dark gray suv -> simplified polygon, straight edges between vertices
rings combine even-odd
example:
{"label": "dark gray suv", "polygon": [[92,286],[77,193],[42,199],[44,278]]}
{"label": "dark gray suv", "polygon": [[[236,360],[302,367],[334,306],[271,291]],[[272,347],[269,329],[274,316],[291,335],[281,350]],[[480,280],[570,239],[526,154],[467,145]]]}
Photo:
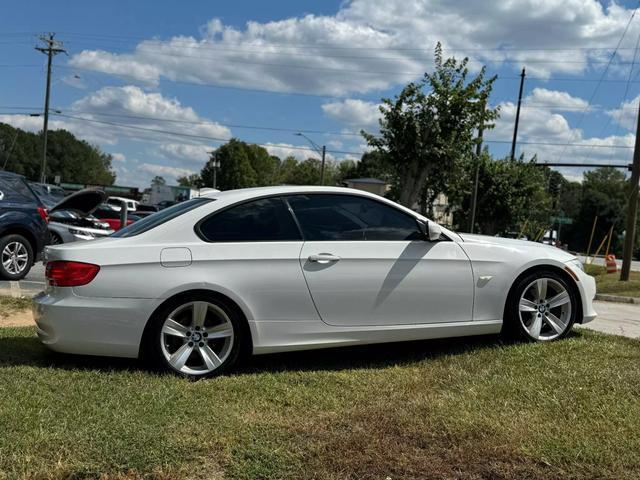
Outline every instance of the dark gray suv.
{"label": "dark gray suv", "polygon": [[47,217],[47,211],[22,176],[7,172],[0,172],[0,278],[7,280],[19,280],[25,277],[36,260],[40,258],[43,250],[48,241]]}

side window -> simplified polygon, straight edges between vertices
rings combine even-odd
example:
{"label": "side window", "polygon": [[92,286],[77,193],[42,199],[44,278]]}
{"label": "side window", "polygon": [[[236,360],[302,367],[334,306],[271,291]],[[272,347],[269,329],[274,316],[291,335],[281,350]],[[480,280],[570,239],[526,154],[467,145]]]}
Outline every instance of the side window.
{"label": "side window", "polygon": [[296,216],[306,240],[327,241],[347,240],[390,241],[410,240],[422,238],[416,221],[413,217],[385,204],[366,198],[348,195],[311,194],[286,197]]}
{"label": "side window", "polygon": [[20,178],[0,178],[0,190],[3,194],[2,200],[13,202],[28,202],[32,203],[36,201],[36,197],[24,181]]}
{"label": "side window", "polygon": [[207,241],[214,242],[245,242],[301,240],[301,235],[289,210],[281,198],[266,198],[245,203],[231,207],[216,214],[204,221],[200,226],[200,232]]}

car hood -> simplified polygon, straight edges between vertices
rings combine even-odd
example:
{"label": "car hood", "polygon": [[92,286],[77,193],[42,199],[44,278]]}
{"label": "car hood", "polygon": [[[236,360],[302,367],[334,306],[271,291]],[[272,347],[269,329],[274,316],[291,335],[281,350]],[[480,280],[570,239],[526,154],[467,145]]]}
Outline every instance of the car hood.
{"label": "car hood", "polygon": [[529,250],[533,249],[543,251],[549,255],[564,261],[568,261],[575,258],[574,255],[558,248],[553,246],[535,242],[523,240],[499,237],[462,233],[458,234],[464,242],[470,242],[514,248],[520,250]]}
{"label": "car hood", "polygon": [[98,206],[104,202],[107,196],[104,191],[97,189],[83,189],[63,199],[50,208],[50,211],[70,210],[84,216],[91,214]]}

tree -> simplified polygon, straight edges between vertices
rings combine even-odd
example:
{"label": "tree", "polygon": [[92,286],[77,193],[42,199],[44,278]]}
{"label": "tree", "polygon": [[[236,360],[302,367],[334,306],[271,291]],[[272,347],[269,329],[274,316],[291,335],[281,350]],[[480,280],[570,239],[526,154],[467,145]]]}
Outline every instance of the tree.
{"label": "tree", "polygon": [[502,160],[493,160],[486,149],[478,159],[467,157],[456,163],[453,178],[449,192],[449,200],[454,216],[454,222],[459,230],[467,231],[469,225],[471,212],[470,206],[476,166],[479,161],[479,184],[475,231],[488,235],[493,235],[525,230],[529,237],[534,237],[543,229],[548,228],[548,222],[551,211],[551,198],[546,189],[546,172],[535,164],[535,158],[527,162],[522,158],[513,161],[509,158]]}
{"label": "tree", "polygon": [[195,187],[197,188],[201,187],[201,180],[200,175],[196,174],[190,174],[192,175],[181,176],[176,179],[179,186],[188,187]]}
{"label": "tree", "polygon": [[[468,80],[468,58],[458,62],[455,58],[443,59],[442,48],[439,43],[435,50],[435,69],[433,73],[426,73],[421,82],[408,84],[395,99],[383,99],[381,107],[380,137],[361,131],[368,144],[388,159],[400,203],[411,208],[415,205],[429,177],[439,173],[441,178],[448,178],[455,161],[469,155],[476,141],[474,131],[482,124],[485,129],[492,128],[491,122],[498,117],[498,110],[486,107],[495,77],[485,80],[485,67],[475,78]],[[430,192],[431,204],[438,192],[434,187]]]}
{"label": "tree", "polygon": [[571,248],[582,251],[586,251],[593,226],[594,218],[598,216],[594,239],[595,246],[592,245],[592,249],[596,248],[601,241],[613,227],[613,237],[610,250],[620,254],[622,243],[622,234],[626,226],[625,222],[629,189],[629,185],[623,172],[611,167],[605,167],[584,173],[582,185],[580,208],[574,223],[570,228],[570,244]]}
{"label": "tree", "polygon": [[[112,157],[95,146],[77,138],[67,130],[54,130],[48,132],[47,158],[46,175],[47,181],[52,181],[54,176],[59,175],[64,182],[100,185],[111,185],[115,180],[115,174],[112,170]],[[24,175],[30,180],[39,181],[41,173],[42,149],[42,140],[41,135],[14,128],[9,125],[0,123],[0,141],[4,146],[4,151],[0,158],[0,167],[6,165],[5,169]]]}
{"label": "tree", "polygon": [[166,185],[166,181],[162,176],[158,176],[156,175],[151,181],[151,186],[162,186]]}

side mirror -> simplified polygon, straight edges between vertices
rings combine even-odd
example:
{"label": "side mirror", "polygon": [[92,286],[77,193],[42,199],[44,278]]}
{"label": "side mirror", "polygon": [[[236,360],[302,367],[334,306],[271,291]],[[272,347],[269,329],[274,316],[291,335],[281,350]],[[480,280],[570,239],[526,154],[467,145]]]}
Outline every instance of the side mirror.
{"label": "side mirror", "polygon": [[0,200],[4,200],[4,194],[1,190],[0,193]]}
{"label": "side mirror", "polygon": [[439,240],[442,233],[442,227],[436,223],[431,221],[424,223],[420,221],[418,223],[421,231],[425,239],[431,241],[435,241]]}
{"label": "side mirror", "polygon": [[428,230],[428,237],[430,241],[435,241],[439,240],[442,233],[442,229],[441,226],[434,222],[428,222],[427,226]]}

